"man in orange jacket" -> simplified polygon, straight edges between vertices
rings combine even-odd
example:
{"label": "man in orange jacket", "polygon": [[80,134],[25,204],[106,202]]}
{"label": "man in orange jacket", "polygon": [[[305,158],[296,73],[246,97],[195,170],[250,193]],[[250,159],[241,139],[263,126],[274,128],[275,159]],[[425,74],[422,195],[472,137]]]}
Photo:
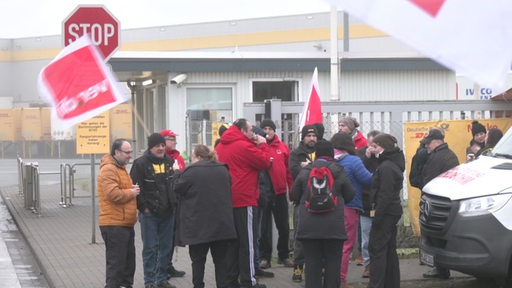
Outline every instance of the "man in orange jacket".
{"label": "man in orange jacket", "polygon": [[99,220],[99,224],[102,237],[105,243],[106,255],[106,283],[105,287],[109,288],[128,287],[132,287],[136,265],[135,261],[134,226],[137,220],[137,210],[136,197],[140,192],[138,185],[133,185],[132,180],[125,167],[129,162],[132,156],[133,151],[129,142],[123,139],[116,139],[113,143],[110,154],[104,155],[101,160],[98,178]]}

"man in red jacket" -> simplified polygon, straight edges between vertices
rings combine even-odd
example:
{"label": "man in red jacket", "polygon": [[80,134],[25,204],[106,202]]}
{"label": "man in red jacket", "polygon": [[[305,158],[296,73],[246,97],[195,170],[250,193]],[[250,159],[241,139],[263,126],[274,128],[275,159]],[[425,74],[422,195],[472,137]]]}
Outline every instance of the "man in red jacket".
{"label": "man in red jacket", "polygon": [[179,151],[176,149],[177,141],[176,137],[180,135],[178,134],[177,134],[171,130],[167,129],[163,130],[159,133],[166,139],[166,152],[168,156],[169,156],[177,162],[179,166],[180,171],[184,170],[186,165],[185,164],[184,160]]}
{"label": "man in red jacket", "polygon": [[290,151],[286,144],[281,141],[275,132],[276,126],[274,122],[270,119],[266,119],[261,122],[260,126],[266,134],[267,143],[269,147],[270,155],[273,159],[271,168],[268,170],[270,178],[266,196],[267,200],[263,209],[263,215],[261,224],[260,253],[260,268],[264,269],[270,267],[272,252],[272,214],[279,234],[277,245],[278,255],[278,263],[290,267],[294,266],[293,261],[289,259],[289,219],[287,193],[291,188],[293,184],[293,179],[288,167],[289,163]]}
{"label": "man in red jacket", "polygon": [[[254,134],[251,123],[242,118],[235,121],[231,127],[224,133],[219,144],[216,148],[219,161],[227,164],[232,180],[231,188],[234,220],[238,238],[238,245],[234,249],[232,258],[228,270],[231,287],[240,287],[266,288],[264,284],[258,284],[255,277],[255,253],[254,248],[257,244],[256,236],[258,199],[260,195],[258,174],[260,170],[268,170],[272,164],[265,138]],[[238,286],[237,277],[240,281],[240,286]]]}
{"label": "man in red jacket", "polygon": [[[176,137],[180,135],[175,133],[171,130],[167,129],[160,132],[160,133],[165,139],[165,146],[166,154],[172,158],[178,165],[181,172],[185,169],[185,163],[183,158],[180,153],[176,148],[177,142]],[[178,270],[174,267],[172,262],[174,251],[174,240],[173,243],[173,247],[171,247],[170,257],[169,261],[169,265],[167,269],[168,278],[177,277],[182,277],[187,273],[184,271]]]}

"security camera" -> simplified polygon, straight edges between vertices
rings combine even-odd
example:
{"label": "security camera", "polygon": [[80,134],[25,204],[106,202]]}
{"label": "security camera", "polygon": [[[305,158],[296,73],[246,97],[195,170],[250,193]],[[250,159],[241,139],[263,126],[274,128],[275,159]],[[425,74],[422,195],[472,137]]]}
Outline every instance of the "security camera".
{"label": "security camera", "polygon": [[179,74],[170,80],[170,84],[180,85],[183,82],[187,79],[187,74]]}

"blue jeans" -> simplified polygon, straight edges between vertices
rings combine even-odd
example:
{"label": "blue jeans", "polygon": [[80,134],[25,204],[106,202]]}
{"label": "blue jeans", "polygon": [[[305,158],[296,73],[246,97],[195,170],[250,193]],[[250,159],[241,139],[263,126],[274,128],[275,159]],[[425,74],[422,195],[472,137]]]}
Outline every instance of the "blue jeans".
{"label": "blue jeans", "polygon": [[363,263],[364,267],[365,267],[370,264],[370,257],[368,248],[370,231],[372,226],[373,218],[372,218],[360,215],[361,241],[361,248],[362,256],[364,261]]}
{"label": "blue jeans", "polygon": [[156,285],[167,280],[167,270],[173,238],[174,228],[174,213],[164,217],[158,217],[149,212],[139,212],[139,221],[141,225],[141,235],[143,243],[143,249],[142,254],[143,258],[144,280],[145,285],[152,284]]}

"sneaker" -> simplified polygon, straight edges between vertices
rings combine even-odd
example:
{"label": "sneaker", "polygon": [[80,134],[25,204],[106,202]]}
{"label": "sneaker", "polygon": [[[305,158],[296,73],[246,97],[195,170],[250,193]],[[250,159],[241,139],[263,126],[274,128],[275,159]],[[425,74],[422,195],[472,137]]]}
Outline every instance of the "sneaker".
{"label": "sneaker", "polygon": [[267,269],[271,267],[271,263],[267,260],[265,259],[263,259],[260,261],[259,268],[263,269]]}
{"label": "sneaker", "polygon": [[370,265],[367,265],[365,268],[364,272],[362,274],[362,278],[369,278],[370,276]]}
{"label": "sneaker", "polygon": [[183,277],[186,273],[187,272],[177,270],[173,267],[175,266],[169,266],[167,270],[168,275],[168,279],[169,278]]}
{"label": "sneaker", "polygon": [[275,276],[273,272],[265,271],[261,269],[256,269],[255,272],[255,276],[258,277],[269,278],[273,278]]}
{"label": "sneaker", "polygon": [[302,282],[302,280],[303,268],[297,265],[294,267],[294,271],[292,277],[292,281],[297,283]]}
{"label": "sneaker", "polygon": [[158,286],[155,287],[162,288],[175,288],[177,287],[173,285],[166,281],[163,281],[159,283]]}
{"label": "sneaker", "polygon": [[294,267],[294,262],[289,258],[285,258],[283,259],[279,259],[277,263],[280,264],[284,265],[286,267]]}
{"label": "sneaker", "polygon": [[423,277],[426,278],[449,279],[450,277],[450,271],[447,269],[439,267],[434,267],[433,269],[423,274]]}

